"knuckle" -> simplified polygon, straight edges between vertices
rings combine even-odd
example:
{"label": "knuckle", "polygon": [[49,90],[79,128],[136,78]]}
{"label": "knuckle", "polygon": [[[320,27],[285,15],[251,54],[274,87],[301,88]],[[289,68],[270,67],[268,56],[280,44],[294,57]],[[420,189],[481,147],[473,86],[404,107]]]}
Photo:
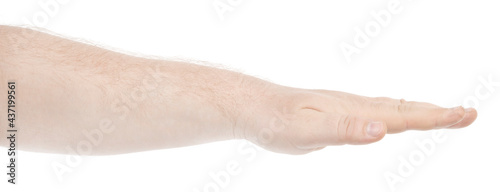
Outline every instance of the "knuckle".
{"label": "knuckle", "polygon": [[299,92],[295,92],[290,94],[283,98],[282,103],[290,109],[293,110],[297,110],[306,108],[311,109],[317,110],[320,108],[320,104],[324,103],[324,97],[320,96],[320,95],[309,92],[305,92],[301,91]]}
{"label": "knuckle", "polygon": [[405,113],[409,111],[410,109],[410,103],[403,99],[400,99],[398,104],[396,104],[396,111],[399,113]]}
{"label": "knuckle", "polygon": [[355,116],[347,115],[342,115],[342,116],[338,118],[337,125],[337,138],[340,140],[338,141],[344,142],[350,140],[353,136],[357,119]]}

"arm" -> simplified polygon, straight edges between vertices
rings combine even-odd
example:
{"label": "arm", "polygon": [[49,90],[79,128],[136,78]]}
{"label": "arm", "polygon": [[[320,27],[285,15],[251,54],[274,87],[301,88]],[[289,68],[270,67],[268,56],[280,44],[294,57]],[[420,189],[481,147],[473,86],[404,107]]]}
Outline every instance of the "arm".
{"label": "arm", "polygon": [[[303,154],[329,145],[352,144],[366,144],[380,140],[386,132],[395,133],[410,129],[426,129],[469,126],[477,116],[476,110],[463,108],[447,109],[426,103],[408,102],[386,98],[371,98],[333,91],[297,89],[278,85],[238,73],[220,69],[181,62],[150,59],[131,56],[35,31],[13,27],[0,26],[0,90],[7,90],[7,80],[16,80],[18,124],[20,128],[20,149],[46,152],[67,153],[67,146],[73,147],[86,140],[93,144],[91,155],[114,154],[185,146],[231,139],[247,139],[272,151],[295,154]],[[6,111],[7,94],[0,94],[0,111]],[[6,118],[0,118],[0,124],[7,124]],[[7,146],[6,139],[1,139],[1,146]],[[2,134],[7,132],[2,125]],[[25,33],[32,35],[17,35]]]}

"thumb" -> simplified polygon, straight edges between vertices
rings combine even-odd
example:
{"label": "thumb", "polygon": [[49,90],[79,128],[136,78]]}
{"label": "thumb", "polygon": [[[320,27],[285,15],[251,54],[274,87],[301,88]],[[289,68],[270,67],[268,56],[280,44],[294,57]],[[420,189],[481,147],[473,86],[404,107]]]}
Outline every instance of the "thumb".
{"label": "thumb", "polygon": [[381,140],[387,132],[387,127],[386,123],[378,121],[374,121],[355,116],[349,115],[341,115],[335,118],[337,122],[335,127],[336,131],[333,132],[337,134],[336,136],[338,139],[339,144],[367,144],[375,142]]}
{"label": "thumb", "polygon": [[369,144],[381,140],[387,132],[387,127],[386,122],[374,121],[351,115],[346,115],[327,113],[321,113],[319,120],[307,121],[309,129],[305,133],[300,135],[305,136],[304,142],[299,142],[302,148],[313,149],[321,148],[329,145],[358,144]]}

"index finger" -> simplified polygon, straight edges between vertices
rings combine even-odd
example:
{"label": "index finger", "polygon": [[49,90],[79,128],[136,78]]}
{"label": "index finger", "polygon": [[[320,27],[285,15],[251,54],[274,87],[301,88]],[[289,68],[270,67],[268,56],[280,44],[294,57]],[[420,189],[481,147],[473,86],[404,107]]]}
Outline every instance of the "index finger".
{"label": "index finger", "polygon": [[426,130],[440,128],[459,128],[468,126],[477,118],[477,111],[471,108],[465,109],[462,107],[444,108],[428,103],[400,100],[388,99],[383,102],[374,102],[369,111],[365,115],[370,118],[386,122],[388,129],[388,133],[395,133],[407,130]]}

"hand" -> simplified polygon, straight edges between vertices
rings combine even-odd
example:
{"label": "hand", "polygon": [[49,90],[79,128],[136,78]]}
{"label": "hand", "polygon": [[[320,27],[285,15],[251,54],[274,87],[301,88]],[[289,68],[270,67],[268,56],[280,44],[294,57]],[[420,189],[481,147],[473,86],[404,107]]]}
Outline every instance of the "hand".
{"label": "hand", "polygon": [[459,107],[453,108],[442,108],[433,104],[400,100],[382,97],[372,98],[334,91],[320,90],[307,90],[281,87],[281,88],[272,87],[273,94],[267,95],[261,105],[262,110],[253,113],[252,117],[244,117],[247,126],[243,127],[236,131],[241,136],[266,149],[280,153],[297,154],[303,154],[318,150],[330,145],[357,144],[368,144],[381,140],[386,133],[397,133],[407,130],[427,130],[439,128],[461,128],[470,125],[477,117],[476,109]]}

